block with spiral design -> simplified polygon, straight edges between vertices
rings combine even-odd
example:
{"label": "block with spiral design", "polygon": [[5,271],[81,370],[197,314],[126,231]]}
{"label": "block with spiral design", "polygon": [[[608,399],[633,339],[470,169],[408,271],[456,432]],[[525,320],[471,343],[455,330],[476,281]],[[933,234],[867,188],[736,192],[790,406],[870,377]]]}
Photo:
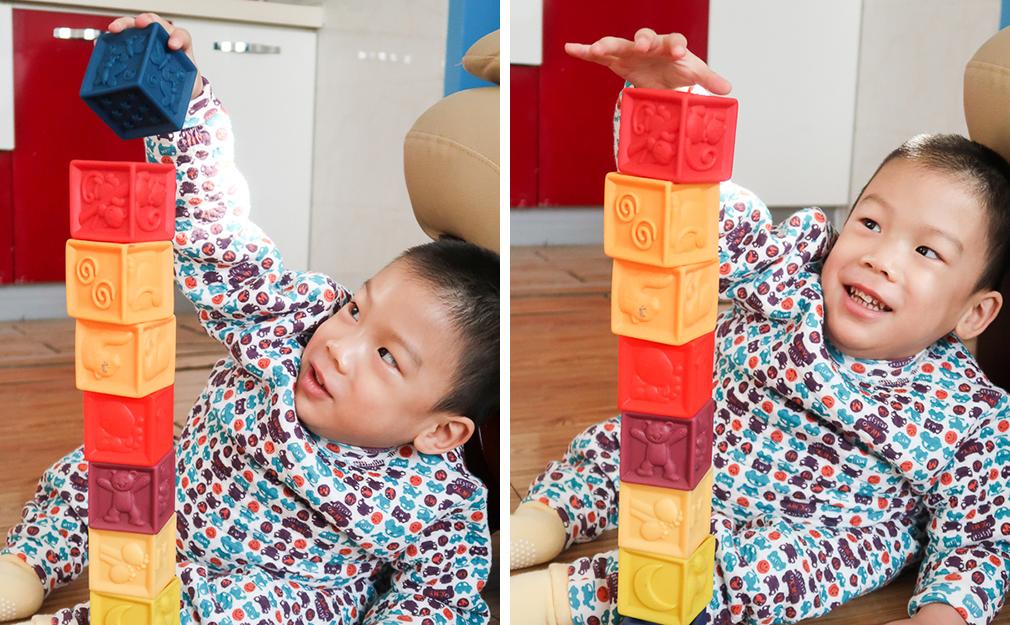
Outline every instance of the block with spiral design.
{"label": "block with spiral design", "polygon": [[173,250],[171,242],[166,241],[132,244],[107,243],[69,239],[66,249],[67,314],[73,318],[124,325],[129,325],[165,319],[173,315],[174,308],[173,277]]}

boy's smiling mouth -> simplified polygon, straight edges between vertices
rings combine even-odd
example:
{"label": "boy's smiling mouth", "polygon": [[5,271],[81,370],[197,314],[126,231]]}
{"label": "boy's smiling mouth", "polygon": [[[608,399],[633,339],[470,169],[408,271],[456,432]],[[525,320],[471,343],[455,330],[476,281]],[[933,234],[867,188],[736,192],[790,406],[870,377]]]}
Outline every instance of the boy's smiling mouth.
{"label": "boy's smiling mouth", "polygon": [[859,285],[844,285],[849,301],[865,310],[880,313],[892,312],[892,309],[879,299],[879,296],[868,289]]}
{"label": "boy's smiling mouth", "polygon": [[332,399],[332,396],[326,388],[324,379],[320,374],[314,363],[309,363],[310,367],[303,378],[302,383],[303,389],[310,395],[318,398],[327,399]]}

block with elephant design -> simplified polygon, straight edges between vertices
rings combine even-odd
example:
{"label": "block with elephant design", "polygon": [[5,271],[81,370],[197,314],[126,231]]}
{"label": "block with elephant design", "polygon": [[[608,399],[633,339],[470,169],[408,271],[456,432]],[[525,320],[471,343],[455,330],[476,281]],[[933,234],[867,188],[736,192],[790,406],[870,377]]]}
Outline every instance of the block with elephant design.
{"label": "block with elephant design", "polygon": [[623,411],[645,413],[670,417],[689,418],[695,415],[711,398],[713,387],[714,347],[714,331],[681,345],[670,345],[620,336],[618,342],[618,408]]}
{"label": "block with elephant design", "polygon": [[170,386],[140,398],[132,398],[89,392],[83,393],[84,433],[84,452],[86,461],[112,463],[139,466],[153,466],[173,448],[173,410],[174,386]]}

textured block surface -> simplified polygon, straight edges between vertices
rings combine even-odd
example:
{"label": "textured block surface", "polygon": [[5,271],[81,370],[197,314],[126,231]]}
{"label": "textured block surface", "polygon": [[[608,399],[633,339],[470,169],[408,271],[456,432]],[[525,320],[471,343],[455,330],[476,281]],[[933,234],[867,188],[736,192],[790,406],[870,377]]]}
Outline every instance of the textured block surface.
{"label": "textured block surface", "polygon": [[76,386],[80,390],[136,398],[145,396],[173,384],[175,361],[175,316],[163,320],[127,326],[80,320],[76,323],[75,352]]}
{"label": "textured block surface", "polygon": [[146,467],[95,462],[88,463],[88,495],[89,515],[88,524],[89,528],[149,534],[156,534],[173,514],[176,482],[175,475],[174,450],[170,450],[156,465]]}
{"label": "textured block surface", "polygon": [[710,400],[699,412],[689,419],[669,418],[630,412],[622,412],[620,465],[621,481],[687,491],[694,489],[709,470],[711,463],[713,440],[712,426],[714,409],[714,402]]}
{"label": "textured block surface", "polygon": [[701,613],[712,599],[715,544],[715,539],[709,535],[688,560],[638,552],[621,547],[619,551],[618,608],[619,614],[666,625],[687,625]]}
{"label": "textured block surface", "polygon": [[718,258],[719,184],[676,185],[667,181],[610,173],[606,177],[604,207],[604,249],[608,256],[659,267],[667,267],[704,262]]}
{"label": "textured block surface", "polygon": [[144,29],[130,28],[117,34],[105,33],[97,40],[85,74],[80,93],[82,100],[123,140],[174,132],[182,128],[197,73],[196,68],[186,55],[180,51],[172,51],[167,48],[168,34],[159,24],[153,23]]}
{"label": "textured block surface", "polygon": [[156,241],[170,241],[174,238],[175,217],[176,173],[172,164],[129,162],[90,161],[73,160],[69,167],[70,195],[71,237],[75,239],[122,243]]}
{"label": "textured block surface", "polygon": [[622,482],[619,497],[619,547],[649,553],[684,559],[689,558],[710,533],[712,474],[710,470],[693,490],[679,490]]}
{"label": "textured block surface", "polygon": [[181,585],[178,577],[174,577],[156,599],[144,599],[91,591],[90,596],[90,615],[93,623],[111,625],[172,625],[180,623],[181,599]]}
{"label": "textured block surface", "polygon": [[158,534],[129,533],[89,528],[89,587],[93,591],[150,599],[156,598],[175,575],[175,555],[176,519],[174,513]]}
{"label": "textured block surface", "polygon": [[618,166],[620,171],[631,175],[667,180],[678,183],[719,182],[731,178],[737,116],[737,100],[730,98],[698,95],[671,90],[627,88],[622,93],[619,138]]}
{"label": "textured block surface", "polygon": [[615,259],[613,268],[612,295],[612,331],[619,335],[671,345],[680,345],[715,330],[718,299],[718,260],[668,269],[658,268]]}
{"label": "textured block surface", "polygon": [[173,448],[173,385],[146,396],[134,398],[88,392],[83,393],[84,433],[84,446],[85,458],[89,461],[141,466],[153,466]]}
{"label": "textured block surface", "polygon": [[620,336],[618,342],[618,408],[623,411],[638,412],[664,416],[688,418],[697,413],[710,399],[713,388],[714,342],[714,331],[679,346],[668,345]]}
{"label": "textured block surface", "polygon": [[169,318],[173,313],[174,305],[173,282],[173,244],[167,241],[135,244],[107,243],[71,239],[67,242],[66,255],[67,313],[73,318],[127,325]]}

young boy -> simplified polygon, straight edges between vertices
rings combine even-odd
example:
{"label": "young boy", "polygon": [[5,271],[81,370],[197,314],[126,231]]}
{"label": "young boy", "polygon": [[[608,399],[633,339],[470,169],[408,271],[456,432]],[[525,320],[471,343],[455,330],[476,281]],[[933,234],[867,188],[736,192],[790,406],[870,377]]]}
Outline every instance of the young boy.
{"label": "young boy", "polygon": [[[991,150],[957,135],[916,136],[887,157],[861,194],[839,234],[819,209],[805,209],[773,229],[767,208],[750,193],[728,182],[721,187],[720,295],[734,301],[716,328],[713,513],[710,527],[717,540],[714,593],[707,610],[710,622],[792,623],[819,614],[892,581],[907,564],[925,557],[908,609],[913,623],[988,624],[999,611],[1008,588],[1010,443],[1007,395],[989,383],[959,339],[977,337],[999,312],[1010,230],[1010,164]],[[512,559],[521,566],[548,561],[574,542],[587,541],[617,524],[620,418],[590,428],[573,441],[563,461],[549,464],[511,520]],[[616,610],[616,552],[511,578],[513,621],[612,625],[619,620]],[[698,84],[725,95],[730,85],[687,51],[683,37],[642,30],[633,42],[609,38],[590,46],[569,45],[569,54],[608,65],[637,87],[674,88]]]}
{"label": "young boy", "polygon": [[[486,490],[465,468],[460,447],[499,402],[498,255],[467,243],[443,241],[410,249],[376,275],[353,297],[324,275],[284,271],[277,249],[247,217],[247,186],[233,164],[233,141],[229,118],[204,79],[198,80],[183,131],[146,139],[147,159],[175,164],[179,181],[174,265],[178,285],[195,304],[205,329],[229,348],[230,356],[218,362],[176,445],[177,574],[182,583],[182,623],[486,623],[490,615],[480,595],[490,564]],[[22,522],[10,531],[0,564],[0,608],[6,621],[37,611],[44,592],[69,582],[87,565],[87,466],[79,449],[54,465],[41,479],[35,500],[25,505]],[[169,46],[193,56],[190,35],[152,14],[114,20],[111,32],[158,21],[171,35]],[[55,623],[88,623],[88,604],[56,614]]]}

